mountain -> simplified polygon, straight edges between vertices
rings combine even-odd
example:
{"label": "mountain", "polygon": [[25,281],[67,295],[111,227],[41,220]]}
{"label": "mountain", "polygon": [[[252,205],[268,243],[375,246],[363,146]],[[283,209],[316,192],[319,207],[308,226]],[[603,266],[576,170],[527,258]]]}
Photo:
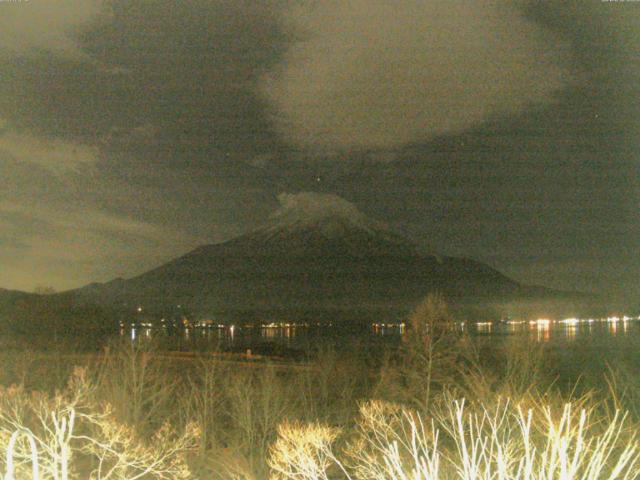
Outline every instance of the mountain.
{"label": "mountain", "polygon": [[531,301],[580,297],[543,288],[522,285],[485,264],[470,259],[441,256],[425,251],[380,223],[368,218],[352,204],[337,196],[317,193],[300,193],[279,195],[281,206],[262,226],[251,232],[225,242],[200,247],[166,264],[131,279],[119,279],[103,284],[93,284],[73,292],[80,300],[107,305],[142,306],[146,311],[163,312],[177,308],[199,315],[231,314],[241,312],[264,316],[274,312],[325,312],[408,310],[429,292],[440,291],[455,305],[491,305],[522,300]]}
{"label": "mountain", "polygon": [[36,297],[36,295],[24,292],[12,290],[8,290],[0,288],[0,312],[1,312],[14,305],[17,303],[22,302],[28,301]]}

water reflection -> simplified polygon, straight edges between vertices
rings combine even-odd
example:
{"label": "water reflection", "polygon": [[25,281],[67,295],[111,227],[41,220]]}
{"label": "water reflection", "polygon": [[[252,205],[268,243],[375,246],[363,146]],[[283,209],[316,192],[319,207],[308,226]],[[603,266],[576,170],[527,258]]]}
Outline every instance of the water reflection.
{"label": "water reflection", "polygon": [[[570,341],[575,340],[577,333],[577,325],[573,325],[571,324],[569,325],[565,325],[564,334],[566,338]],[[589,328],[588,325],[587,328]]]}
{"label": "water reflection", "polygon": [[476,328],[478,333],[487,334],[492,332],[493,328],[493,322],[480,322],[476,323]]}
{"label": "water reflection", "polygon": [[[353,327],[326,325],[283,323],[251,326],[208,324],[204,326],[177,327],[171,328],[164,324],[158,327],[132,325],[127,329],[124,325],[120,332],[122,336],[129,335],[132,342],[157,337],[171,340],[173,347],[180,350],[219,349],[243,351],[261,344],[277,345],[293,349],[300,349],[325,342],[344,343],[354,339],[366,342],[399,342],[406,330],[405,323],[374,323],[367,327]],[[640,318],[618,317],[610,317],[605,319],[583,319],[571,318],[560,320],[543,319],[531,320],[514,320],[460,324],[460,328],[472,335],[483,335],[499,337],[506,335],[526,334],[539,342],[574,342],[579,339],[638,335],[640,331]]]}
{"label": "water reflection", "polygon": [[261,338],[271,341],[275,341],[284,344],[289,347],[292,345],[291,339],[301,334],[301,327],[297,327],[286,325],[287,326],[277,327],[261,326]]}
{"label": "water reflection", "polygon": [[530,325],[535,331],[538,342],[546,342],[550,340],[551,336],[551,321],[547,319],[541,319],[534,321],[530,322]]}
{"label": "water reflection", "polygon": [[372,331],[374,335],[383,336],[396,336],[396,335],[400,336],[404,334],[406,330],[406,325],[403,323],[373,323],[372,326]]}

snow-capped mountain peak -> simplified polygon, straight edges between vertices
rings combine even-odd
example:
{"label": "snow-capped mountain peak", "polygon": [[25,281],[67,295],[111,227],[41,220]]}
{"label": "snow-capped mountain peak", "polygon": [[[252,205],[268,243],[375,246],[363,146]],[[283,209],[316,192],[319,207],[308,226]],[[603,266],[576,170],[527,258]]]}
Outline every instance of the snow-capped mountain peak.
{"label": "snow-capped mountain peak", "polygon": [[237,239],[236,245],[243,245],[243,248],[269,255],[302,256],[342,255],[351,256],[411,255],[418,254],[415,244],[395,233],[384,224],[368,217],[353,204],[336,195],[311,192],[293,194],[283,193],[278,196],[280,207],[271,215],[263,226]]}
{"label": "snow-capped mountain peak", "polygon": [[384,225],[369,218],[364,214],[352,203],[336,195],[312,192],[292,193],[281,193],[278,197],[280,206],[270,217],[267,223],[260,230],[264,232],[285,231],[293,231],[311,228],[318,229],[328,236],[339,235],[346,229],[355,229],[362,230],[372,233],[387,230]]}

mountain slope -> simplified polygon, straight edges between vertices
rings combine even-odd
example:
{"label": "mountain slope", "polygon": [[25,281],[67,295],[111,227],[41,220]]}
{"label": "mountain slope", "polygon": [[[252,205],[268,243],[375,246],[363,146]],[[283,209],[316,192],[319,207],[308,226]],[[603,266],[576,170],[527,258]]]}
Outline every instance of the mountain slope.
{"label": "mountain slope", "polygon": [[105,304],[142,305],[147,309],[161,311],[180,305],[189,311],[203,315],[236,311],[386,309],[409,309],[429,292],[439,291],[449,298],[452,303],[481,304],[510,301],[520,298],[542,298],[558,296],[549,290],[524,286],[486,265],[470,259],[437,256],[420,250],[416,245],[392,232],[381,223],[370,220],[353,205],[336,196],[310,193],[284,194],[279,197],[281,206],[263,226],[249,233],[226,242],[200,247],[160,267],[128,280],[119,279],[105,284],[94,284],[76,292],[79,296]]}

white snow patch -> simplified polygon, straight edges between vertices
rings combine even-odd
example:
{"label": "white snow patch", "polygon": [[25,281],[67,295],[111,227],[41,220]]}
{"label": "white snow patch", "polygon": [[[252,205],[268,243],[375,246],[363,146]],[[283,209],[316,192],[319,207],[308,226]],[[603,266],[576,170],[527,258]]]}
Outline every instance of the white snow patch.
{"label": "white snow patch", "polygon": [[283,231],[292,231],[310,228],[319,228],[324,234],[329,236],[338,235],[348,229],[355,228],[371,232],[386,230],[384,225],[370,219],[364,214],[352,203],[336,195],[311,192],[302,192],[300,193],[282,193],[278,195],[280,206],[270,217],[266,226],[261,230],[266,232]]}

